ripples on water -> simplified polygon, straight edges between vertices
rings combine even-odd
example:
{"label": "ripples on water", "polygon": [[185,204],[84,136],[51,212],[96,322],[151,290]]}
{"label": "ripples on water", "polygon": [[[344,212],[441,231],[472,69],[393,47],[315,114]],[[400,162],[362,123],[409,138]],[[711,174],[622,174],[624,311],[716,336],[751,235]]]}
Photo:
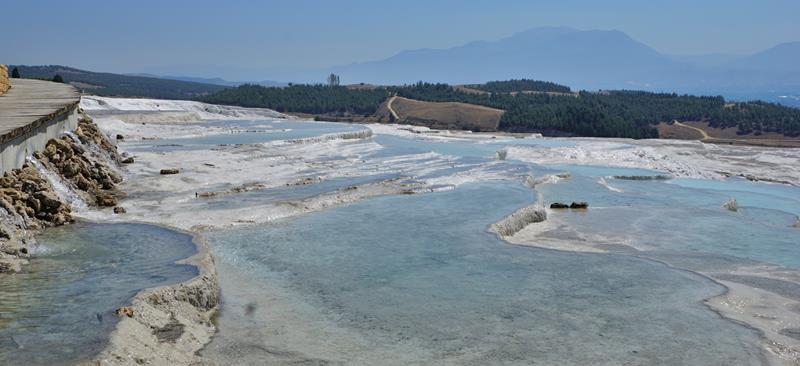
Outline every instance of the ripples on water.
{"label": "ripples on water", "polygon": [[223,307],[218,334],[204,354],[212,360],[246,364],[338,361],[357,364],[531,364],[655,364],[759,364],[756,333],[722,319],[702,305],[702,299],[722,292],[722,288],[699,276],[674,270],[653,262],[622,256],[559,252],[508,245],[485,231],[486,225],[532,200],[532,191],[519,185],[495,183],[464,186],[449,192],[415,196],[382,197],[272,225],[218,232],[211,239],[217,256],[223,291]]}
{"label": "ripples on water", "polygon": [[38,253],[22,273],[0,277],[0,365],[48,365],[71,364],[91,357],[102,349],[117,321],[114,311],[117,307],[124,305],[141,289],[186,281],[198,273],[194,266],[174,264],[176,260],[187,258],[196,251],[191,236],[151,225],[79,223],[49,230],[37,237]]}

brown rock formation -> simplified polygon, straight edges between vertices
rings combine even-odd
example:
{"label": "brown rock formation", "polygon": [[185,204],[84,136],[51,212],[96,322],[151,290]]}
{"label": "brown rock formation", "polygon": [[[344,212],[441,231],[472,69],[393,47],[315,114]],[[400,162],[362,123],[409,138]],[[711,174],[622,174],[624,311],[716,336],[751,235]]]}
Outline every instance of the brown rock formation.
{"label": "brown rock formation", "polygon": [[48,141],[44,150],[33,154],[34,160],[18,169],[7,172],[0,178],[0,273],[4,270],[19,270],[18,260],[27,256],[27,251],[24,247],[26,240],[31,237],[35,230],[47,227],[61,225],[73,221],[70,204],[57,194],[52,184],[37,168],[39,164],[47,170],[60,176],[60,183],[80,194],[87,203],[103,207],[115,207],[121,194],[116,188],[116,184],[121,182],[122,178],[109,164],[117,164],[119,156],[115,146],[98,130],[96,125],[88,118],[81,118],[75,133],[82,142],[78,143],[67,137]]}
{"label": "brown rock formation", "polygon": [[0,95],[4,94],[6,92],[10,89],[11,86],[8,71],[8,69],[6,65],[0,64]]}

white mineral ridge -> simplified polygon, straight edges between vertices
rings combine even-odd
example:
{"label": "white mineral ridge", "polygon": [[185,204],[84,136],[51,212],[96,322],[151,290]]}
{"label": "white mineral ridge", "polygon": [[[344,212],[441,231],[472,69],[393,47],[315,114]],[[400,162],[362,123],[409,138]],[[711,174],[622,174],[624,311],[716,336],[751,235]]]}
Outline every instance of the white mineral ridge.
{"label": "white mineral ridge", "polygon": [[732,175],[750,176],[760,180],[771,180],[800,185],[800,149],[783,149],[763,147],[714,145],[695,141],[663,140],[642,140],[581,138],[571,140],[576,146],[562,147],[528,146],[511,146],[507,148],[508,158],[545,165],[558,165],[567,164],[649,169],[668,173],[676,177],[710,179],[719,179]]}
{"label": "white mineral ridge", "polygon": [[80,104],[81,108],[90,113],[94,111],[127,112],[191,112],[203,120],[226,119],[258,119],[291,118],[286,115],[269,109],[259,108],[250,108],[216,105],[193,101],[148,99],[126,98],[114,98],[94,96],[82,96]]}

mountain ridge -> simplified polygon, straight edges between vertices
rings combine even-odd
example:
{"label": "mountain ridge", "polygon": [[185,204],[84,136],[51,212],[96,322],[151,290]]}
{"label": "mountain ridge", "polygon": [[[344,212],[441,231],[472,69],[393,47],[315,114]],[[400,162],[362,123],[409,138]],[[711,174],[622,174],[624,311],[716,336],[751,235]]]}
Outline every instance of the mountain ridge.
{"label": "mountain ridge", "polygon": [[726,55],[717,57],[702,55],[677,56],[662,53],[618,30],[579,30],[567,27],[541,27],[521,31],[494,41],[473,41],[452,47],[439,49],[430,48],[405,50],[383,59],[330,67],[318,73],[336,73],[346,80],[378,84],[408,84],[419,80],[457,84],[465,84],[517,78],[534,78],[570,85],[580,89],[637,89],[714,94],[722,94],[742,91],[757,93],[789,94],[800,92],[800,67],[793,63],[800,55],[800,42],[782,43],[751,55]]}

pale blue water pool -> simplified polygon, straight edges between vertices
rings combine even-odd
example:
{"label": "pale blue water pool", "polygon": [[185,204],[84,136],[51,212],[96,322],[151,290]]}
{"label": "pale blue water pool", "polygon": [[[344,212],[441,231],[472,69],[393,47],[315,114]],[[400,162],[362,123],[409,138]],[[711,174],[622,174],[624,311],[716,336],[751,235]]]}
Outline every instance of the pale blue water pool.
{"label": "pale blue water pool", "polygon": [[221,127],[228,127],[235,128],[236,133],[220,134],[188,138],[173,138],[130,142],[126,146],[131,152],[139,149],[165,151],[207,149],[211,146],[233,144],[247,144],[262,143],[280,140],[299,139],[335,133],[363,131],[366,127],[356,124],[284,120],[230,120],[204,122],[198,125]]}
{"label": "pale blue water pool", "polygon": [[[646,255],[683,268],[724,271],[744,263],[766,262],[800,269],[799,229],[789,228],[798,213],[798,188],[733,179],[722,181],[675,179],[667,181],[632,181],[604,177],[619,175],[657,175],[652,170],[569,165],[543,166],[511,160],[496,162],[495,152],[511,144],[565,146],[571,143],[563,140],[505,139],[490,142],[417,140],[377,134],[372,140],[385,148],[360,157],[378,165],[382,158],[431,152],[452,157],[452,164],[422,159],[419,164],[437,163],[438,168],[413,178],[423,179],[461,173],[480,166],[490,172],[501,172],[509,181],[462,185],[448,192],[375,198],[266,225],[235,228],[209,233],[223,290],[218,334],[201,355],[220,364],[393,364],[724,365],[761,365],[758,333],[748,328],[723,319],[704,305],[703,300],[722,292],[724,288],[699,275],[633,256],[625,249],[606,254],[573,253],[510,245],[485,231],[488,225],[534,200],[539,192],[547,202],[588,201],[588,212],[566,211],[554,214],[580,233],[612,243],[636,246]],[[44,253],[13,281],[0,282],[0,363],[67,364],[87,358],[101,349],[116,320],[110,313],[142,288],[181,281],[196,275],[195,267],[174,265],[173,261],[190,256],[194,249],[189,236],[153,226],[80,224],[50,231],[39,240],[56,251]],[[133,149],[178,150],[206,149],[219,144],[257,143],[363,129],[357,125],[288,121],[219,121],[251,132],[131,143]],[[304,199],[345,187],[403,176],[413,170],[404,168],[328,179],[318,183],[247,192],[203,200],[197,209],[228,209],[279,201]],[[532,190],[520,184],[528,173],[538,176],[569,170],[572,178]],[[742,209],[731,213],[720,206],[734,196]],[[602,178],[620,193],[609,189],[598,182]],[[314,177],[314,170],[299,173]]]}
{"label": "pale blue water pool", "polygon": [[[509,245],[485,231],[487,225],[533,200],[534,191],[513,183],[465,185],[453,191],[425,195],[382,197],[270,225],[222,231],[211,234],[223,290],[223,306],[219,333],[204,353],[208,358],[243,364],[265,363],[288,364],[313,360],[318,363],[345,359],[345,363],[368,364],[375,359],[362,359],[341,345],[343,338],[321,351],[327,358],[318,359],[304,352],[303,344],[283,346],[282,337],[291,337],[294,323],[259,322],[259,313],[273,310],[271,294],[260,290],[259,283],[280,284],[293,309],[312,309],[328,321],[310,324],[325,335],[333,327],[343,327],[355,339],[369,339],[369,354],[386,357],[382,364],[555,364],[566,365],[605,364],[610,365],[759,364],[756,332],[722,319],[702,305],[703,299],[721,292],[722,288],[699,276],[669,268],[655,262],[618,255],[569,253]],[[398,347],[406,351],[401,356],[392,353]]]}
{"label": "pale blue water pool", "polygon": [[190,256],[196,251],[191,236],[155,226],[138,224],[105,224],[80,223],[47,230],[37,238],[39,251],[22,273],[0,276],[0,365],[68,365],[89,359],[104,347],[110,334],[117,322],[116,308],[127,304],[134,295],[142,289],[181,282],[196,276],[197,268],[173,263]]}
{"label": "pale blue water pool", "polygon": [[[614,192],[598,183],[599,177],[581,175],[585,168],[565,166],[561,169],[574,172],[572,178],[554,185],[547,185],[540,188],[547,203],[556,202],[587,201],[591,208],[585,212],[557,211],[556,215],[582,233],[608,238],[613,241],[624,242],[648,250],[656,251],[713,254],[771,263],[800,269],[800,230],[791,227],[800,211],[800,188],[784,185],[750,182],[736,177],[721,181],[685,179],[676,179],[664,181],[636,181],[607,178],[607,183],[623,192]],[[736,212],[723,209],[722,204],[735,197],[740,209]]]}

